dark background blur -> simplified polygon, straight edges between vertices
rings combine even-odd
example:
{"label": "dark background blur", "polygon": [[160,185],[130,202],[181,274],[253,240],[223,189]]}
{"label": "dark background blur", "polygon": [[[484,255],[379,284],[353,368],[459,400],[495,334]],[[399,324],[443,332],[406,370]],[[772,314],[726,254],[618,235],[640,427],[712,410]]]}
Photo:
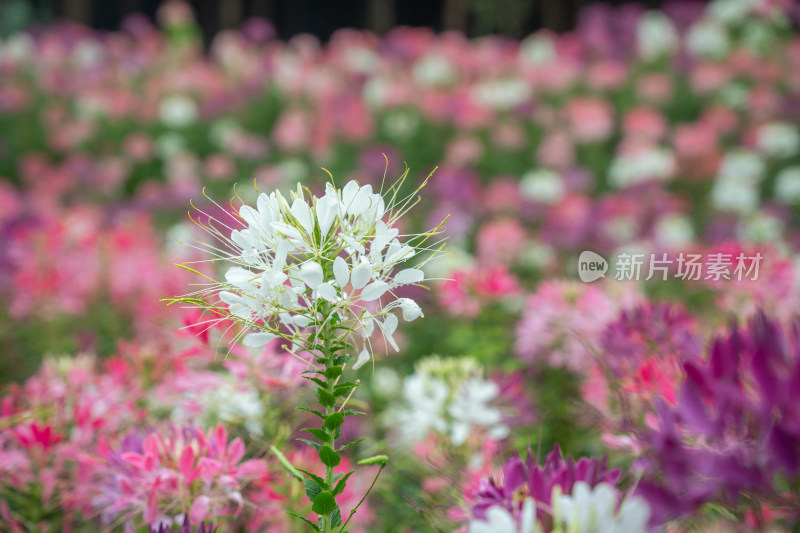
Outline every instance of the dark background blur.
{"label": "dark background blur", "polygon": [[[211,36],[221,29],[237,27],[241,21],[254,16],[268,18],[274,25],[280,38],[285,39],[299,33],[310,33],[325,41],[337,29],[346,27],[369,29],[381,34],[397,25],[426,26],[438,30],[460,30],[471,36],[493,33],[519,38],[541,28],[563,31],[574,27],[579,9],[595,0],[302,0],[189,0],[205,35]],[[70,19],[98,29],[117,29],[125,16],[132,13],[141,13],[153,19],[162,0],[0,0],[0,34],[7,34],[37,22],[48,22],[60,19]],[[640,4],[655,8],[665,2],[658,0],[639,0]],[[619,0],[610,0],[610,4],[626,3]]]}

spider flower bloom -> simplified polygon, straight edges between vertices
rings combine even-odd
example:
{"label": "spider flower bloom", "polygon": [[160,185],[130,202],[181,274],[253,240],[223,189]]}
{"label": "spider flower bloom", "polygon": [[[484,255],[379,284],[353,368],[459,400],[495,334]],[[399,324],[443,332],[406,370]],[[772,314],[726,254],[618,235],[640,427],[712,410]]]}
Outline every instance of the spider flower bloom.
{"label": "spider flower bloom", "polygon": [[108,455],[107,485],[97,485],[101,491],[93,501],[107,522],[119,520],[131,525],[145,524],[158,531],[163,527],[182,524],[185,515],[194,524],[201,524],[206,520],[226,519],[238,516],[246,504],[246,486],[268,474],[266,462],[259,459],[244,460],[245,446],[239,438],[229,441],[226,430],[221,425],[204,433],[199,428],[189,427],[164,433],[151,433],[142,440],[133,435],[122,441],[119,450]]}
{"label": "spider flower bloom", "polygon": [[302,349],[310,345],[314,334],[334,320],[338,330],[348,336],[361,336],[363,348],[354,367],[362,366],[371,356],[370,336],[379,332],[394,349],[398,348],[393,336],[398,324],[398,315],[408,322],[424,315],[413,299],[396,297],[394,290],[404,285],[417,284],[424,280],[424,272],[417,268],[397,268],[426,249],[422,245],[441,230],[442,225],[427,233],[402,237],[395,224],[419,199],[418,192],[428,181],[403,199],[397,194],[407,175],[407,171],[386,197],[373,191],[372,186],[350,181],[341,190],[328,183],[323,197],[312,196],[300,187],[287,199],[278,192],[259,194],[255,208],[245,204],[225,221],[214,220],[200,225],[220,243],[205,246],[213,256],[212,261],[222,261],[228,265],[223,279],[188,297],[172,300],[198,305],[243,325],[243,343],[249,347],[260,347],[279,337]]}
{"label": "spider flower bloom", "polygon": [[509,458],[503,467],[502,476],[499,481],[491,478],[484,480],[478,490],[468,496],[472,501],[470,532],[489,531],[482,526],[504,520],[510,523],[520,523],[523,531],[537,531],[537,529],[525,529],[526,524],[532,528],[534,517],[549,531],[554,522],[560,519],[556,512],[563,495],[579,497],[581,492],[590,492],[598,487],[605,487],[613,493],[615,503],[619,494],[614,487],[621,474],[619,469],[609,470],[605,459],[583,457],[576,461],[571,458],[565,460],[557,444],[542,465],[535,464],[531,453],[525,461],[518,457]]}
{"label": "spider flower bloom", "polygon": [[655,519],[665,519],[691,513],[706,502],[725,503],[729,508],[733,505],[751,505],[755,500],[794,510],[793,523],[797,523],[797,490],[785,487],[796,487],[800,472],[800,409],[796,398],[800,389],[800,340],[797,328],[790,334],[776,321],[759,312],[751,319],[746,328],[733,328],[727,336],[717,338],[711,347],[707,363],[685,362],[686,377],[676,407],[660,401],[657,427],[642,436],[647,450],[638,466],[646,474],[637,491],[650,501]]}

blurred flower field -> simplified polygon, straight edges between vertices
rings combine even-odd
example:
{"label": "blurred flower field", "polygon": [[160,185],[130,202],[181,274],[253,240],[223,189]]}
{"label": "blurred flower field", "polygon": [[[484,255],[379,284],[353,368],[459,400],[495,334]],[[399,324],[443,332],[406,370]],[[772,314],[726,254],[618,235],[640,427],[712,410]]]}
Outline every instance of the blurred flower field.
{"label": "blurred flower field", "polygon": [[[244,313],[239,296],[228,294],[219,313],[167,301],[198,290],[198,276],[225,277],[204,231],[222,219],[254,229],[268,193],[306,187],[318,197],[315,216],[321,217],[323,198],[397,198],[420,191],[419,202],[400,219],[378,212],[364,237],[389,266],[392,252],[445,221],[443,253],[421,245],[398,274],[356,270],[373,259],[333,266],[336,281],[324,281],[319,259],[303,259],[298,281],[273,276],[274,290],[292,289],[302,301],[376,301],[383,320],[363,326],[365,352],[342,375],[358,389],[342,403],[367,414],[338,422],[342,439],[368,438],[341,453],[340,474],[370,455],[390,458],[363,504],[377,471],[373,463],[358,469],[336,497],[346,524],[336,531],[500,533],[686,531],[800,531],[800,225],[800,45],[796,4],[780,0],[714,0],[707,5],[673,2],[658,11],[598,4],[584,9],[574,32],[556,35],[543,30],[520,41],[398,27],[384,36],[340,29],[326,45],[302,34],[282,43],[264,19],[216,35],[206,50],[189,6],[171,1],[160,8],[158,24],[131,16],[117,32],[101,33],[64,22],[0,40],[0,419],[0,532],[308,531],[317,523],[295,469],[319,473],[317,452],[300,441],[315,414],[295,408],[314,403],[313,384],[304,379],[314,360],[272,337],[244,337],[228,319]],[[354,231],[363,213],[340,212],[321,233]],[[280,321],[298,335],[316,317]],[[280,267],[291,269],[302,246],[295,241]],[[217,228],[241,248],[226,222]],[[248,289],[228,271],[228,286]]]}

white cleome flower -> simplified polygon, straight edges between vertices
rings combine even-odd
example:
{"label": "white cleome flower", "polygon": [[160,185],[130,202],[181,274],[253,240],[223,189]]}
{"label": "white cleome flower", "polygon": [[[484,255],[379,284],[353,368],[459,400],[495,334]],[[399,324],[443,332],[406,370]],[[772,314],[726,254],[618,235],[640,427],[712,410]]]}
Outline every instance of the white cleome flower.
{"label": "white cleome flower", "polygon": [[504,423],[501,411],[490,403],[498,398],[500,392],[497,384],[482,377],[482,368],[472,358],[442,358],[433,356],[421,360],[417,365],[416,372],[403,380],[403,403],[390,414],[390,418],[400,430],[402,439],[408,443],[420,442],[432,431],[449,436],[452,443],[457,446],[464,444],[472,432],[478,430],[483,432],[493,439],[500,440],[508,436],[509,430]]}
{"label": "white cleome flower", "polygon": [[192,98],[184,95],[172,95],[163,99],[159,105],[159,117],[161,121],[165,126],[173,128],[181,128],[189,125],[193,123],[197,120],[199,114],[197,105]]}
{"label": "white cleome flower", "polygon": [[723,57],[728,53],[730,46],[730,40],[725,26],[713,20],[707,19],[702,19],[691,26],[686,38],[686,44],[687,48],[692,55],[707,58],[719,58]]}
{"label": "white cleome flower", "polygon": [[642,15],[638,22],[637,29],[637,46],[639,54],[645,59],[651,60],[666,56],[672,55],[677,49],[679,45],[679,39],[677,31],[671,20],[665,15],[658,11],[649,11]]}
{"label": "white cleome flower", "polygon": [[549,169],[538,169],[527,172],[522,176],[520,184],[520,190],[523,196],[528,199],[546,204],[552,204],[560,202],[566,194],[566,189],[563,180],[559,174]]}
{"label": "white cleome flower", "polygon": [[672,177],[675,169],[675,161],[670,150],[655,147],[647,149],[638,150],[632,153],[619,155],[613,161],[609,169],[609,183],[615,187],[622,189],[642,182],[651,180],[666,181]]}
{"label": "white cleome flower", "polygon": [[774,193],[775,199],[780,202],[792,205],[800,204],[800,167],[796,166],[782,169],[776,177]]}
{"label": "white cleome flower", "polygon": [[518,521],[506,508],[496,505],[492,506],[487,509],[485,520],[473,519],[469,522],[468,533],[539,533],[543,531],[541,526],[536,519],[535,504],[534,500],[530,498],[526,498],[523,503],[521,513]]}
{"label": "white cleome flower", "polygon": [[360,354],[354,367],[358,368],[371,359],[370,336],[378,331],[396,351],[398,347],[393,337],[398,325],[398,315],[408,322],[423,316],[421,308],[410,298],[397,298],[393,291],[399,287],[423,282],[426,274],[418,268],[397,268],[417,255],[424,242],[441,228],[419,235],[411,235],[403,243],[393,223],[414,203],[418,190],[399,202],[394,194],[388,202],[370,186],[350,181],[340,190],[328,184],[323,197],[307,196],[300,187],[290,196],[291,203],[278,192],[258,195],[255,207],[244,205],[226,221],[213,220],[202,227],[220,243],[203,245],[214,255],[212,260],[229,263],[224,279],[186,299],[195,304],[199,301],[215,312],[245,325],[243,343],[255,349],[279,337],[297,346],[304,346],[303,341],[332,316],[346,338],[359,341]]}
{"label": "white cleome flower", "polygon": [[648,530],[647,525],[650,515],[650,509],[645,500],[639,497],[630,497],[623,501],[617,510],[618,490],[606,483],[600,483],[592,489],[587,483],[580,481],[574,484],[571,495],[563,495],[559,497],[559,511],[556,520],[564,524],[564,530],[570,533],[644,533]]}
{"label": "white cleome flower", "polygon": [[800,149],[800,134],[795,126],[791,124],[783,122],[774,122],[762,126],[758,129],[757,136],[757,144],[760,150],[769,157],[780,158],[786,158],[796,155]]}

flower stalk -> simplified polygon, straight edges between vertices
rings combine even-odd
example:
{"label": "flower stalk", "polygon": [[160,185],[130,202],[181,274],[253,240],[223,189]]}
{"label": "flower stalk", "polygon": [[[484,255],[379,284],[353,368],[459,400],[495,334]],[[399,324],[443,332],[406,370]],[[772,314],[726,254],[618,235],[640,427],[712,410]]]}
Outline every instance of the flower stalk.
{"label": "flower stalk", "polygon": [[[321,426],[301,429],[312,438],[298,439],[315,449],[324,469],[324,477],[293,467],[277,449],[272,451],[295,478],[300,475],[313,510],[319,517],[316,523],[295,512],[288,512],[321,533],[343,532],[342,515],[336,498],[344,492],[348,479],[355,471],[335,473],[343,452],[364,439],[336,446],[346,417],[365,413],[343,408],[360,383],[342,379],[346,364],[354,371],[372,359],[372,339],[378,334],[391,348],[399,349],[393,337],[401,317],[408,322],[424,315],[418,305],[409,298],[397,297],[394,291],[401,286],[419,284],[426,279],[420,268],[396,268],[422,252],[439,252],[439,243],[428,244],[429,239],[441,232],[443,225],[423,234],[403,236],[394,226],[398,219],[419,201],[418,193],[428,181],[403,198],[399,194],[409,170],[391,188],[386,197],[352,181],[340,189],[328,183],[324,196],[318,198],[300,187],[287,199],[278,192],[259,195],[256,208],[244,205],[229,220],[218,221],[197,210],[210,221],[199,225],[218,242],[211,245],[200,243],[215,260],[229,264],[223,280],[217,281],[187,265],[179,265],[211,281],[204,290],[170,301],[201,307],[212,313],[211,323],[225,319],[243,326],[236,337],[253,350],[281,338],[307,357],[309,367],[302,376],[316,385],[317,409],[298,407],[320,418]],[[381,465],[378,476],[387,462],[385,455],[359,461],[359,465]],[[350,511],[349,522],[358,507]]]}

